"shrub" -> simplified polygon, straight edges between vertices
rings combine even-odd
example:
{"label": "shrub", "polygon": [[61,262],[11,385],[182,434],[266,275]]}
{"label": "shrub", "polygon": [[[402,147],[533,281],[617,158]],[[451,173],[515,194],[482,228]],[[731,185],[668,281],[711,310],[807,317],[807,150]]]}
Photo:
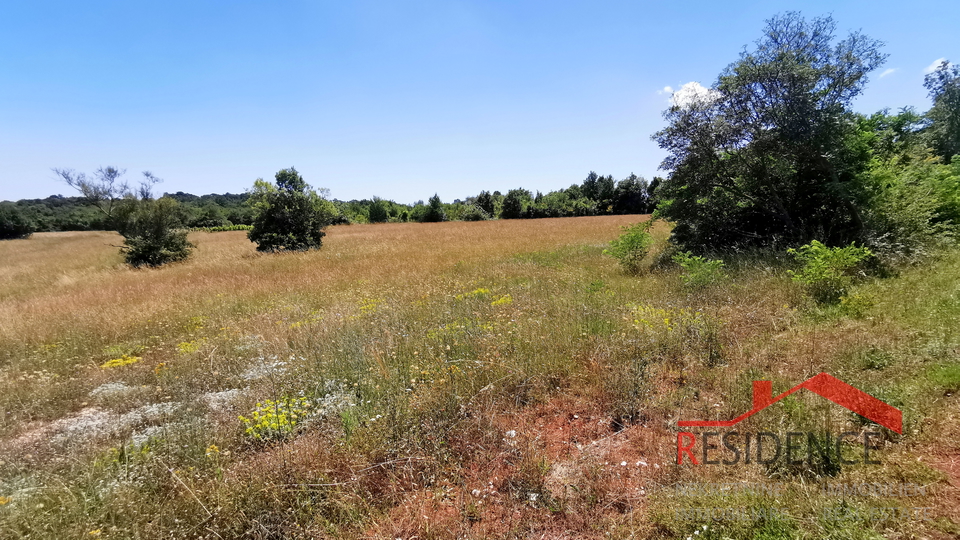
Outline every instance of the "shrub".
{"label": "shrub", "polygon": [[36,228],[33,222],[26,217],[16,206],[12,204],[5,203],[0,205],[0,240],[9,239],[27,238],[34,232]]}
{"label": "shrub", "polygon": [[919,159],[905,167],[883,163],[875,164],[870,171],[874,194],[870,207],[864,216],[867,227],[866,242],[881,257],[887,260],[914,262],[949,244],[955,236],[960,218],[960,165],[942,165],[927,159]]}
{"label": "shrub", "polygon": [[490,219],[489,214],[477,205],[469,205],[464,211],[461,216],[462,221],[481,221]]}
{"label": "shrub", "polygon": [[830,248],[815,240],[808,244],[788,251],[802,266],[798,272],[787,271],[794,281],[803,285],[818,303],[836,303],[845,295],[860,264],[873,254],[867,247],[856,247],[854,243],[844,247]]}
{"label": "shrub", "polygon": [[250,199],[256,213],[252,229],[248,232],[248,238],[257,244],[257,250],[272,252],[287,250],[294,251],[303,251],[320,248],[325,234],[322,229],[333,222],[338,213],[334,205],[311,189],[296,170],[292,168],[279,171],[275,176],[276,187],[260,179],[256,180]]}
{"label": "shrub", "polygon": [[691,288],[699,289],[718,282],[725,278],[726,275],[723,270],[724,262],[718,259],[706,259],[700,256],[694,256],[689,252],[678,252],[673,257],[673,261],[680,265],[686,271],[682,277],[684,285]]}
{"label": "shrub", "polygon": [[618,260],[622,268],[629,274],[637,274],[640,270],[641,261],[647,254],[653,242],[652,236],[649,232],[653,223],[652,219],[647,221],[628,226],[622,228],[624,232],[616,239],[610,242],[610,247],[602,252],[606,255],[610,255]]}
{"label": "shrub", "polygon": [[127,200],[118,212],[118,230],[124,238],[123,254],[127,263],[135,267],[145,266],[157,266],[186,259],[195,246],[187,240],[187,230],[180,228],[180,220],[178,216],[179,204],[176,200],[168,197],[157,199]]}

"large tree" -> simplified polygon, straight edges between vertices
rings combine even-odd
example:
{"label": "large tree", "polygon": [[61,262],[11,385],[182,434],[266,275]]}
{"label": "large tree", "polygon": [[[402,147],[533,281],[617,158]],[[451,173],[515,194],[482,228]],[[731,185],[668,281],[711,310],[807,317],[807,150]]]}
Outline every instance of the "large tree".
{"label": "large tree", "polygon": [[664,113],[669,125],[653,137],[669,154],[660,167],[671,173],[657,190],[660,214],[676,222],[674,239],[686,247],[704,249],[754,244],[801,243],[816,237],[828,242],[844,242],[858,236],[863,226],[860,211],[858,180],[869,160],[869,149],[859,142],[857,123],[848,105],[863,89],[869,72],[880,66],[886,57],[878,51],[882,43],[855,32],[835,43],[835,22],[829,17],[807,20],[792,11],[768,20],[763,37],[722,72],[710,89],[684,96],[675,95],[673,106]]}
{"label": "large tree", "polygon": [[929,129],[934,150],[948,163],[952,160],[953,156],[960,155],[960,66],[951,64],[944,59],[935,71],[925,77],[924,85],[928,90],[934,106],[928,111],[927,115],[931,123]]}

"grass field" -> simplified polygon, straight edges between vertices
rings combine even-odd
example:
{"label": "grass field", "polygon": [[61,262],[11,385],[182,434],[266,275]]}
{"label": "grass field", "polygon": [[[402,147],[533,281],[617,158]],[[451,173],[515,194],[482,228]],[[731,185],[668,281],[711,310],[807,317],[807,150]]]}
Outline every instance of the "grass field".
{"label": "grass field", "polygon": [[[627,276],[602,250],[623,226],[646,217],[616,216],[463,223],[358,225],[331,227],[320,252],[271,255],[257,253],[243,231],[190,234],[197,248],[191,260],[157,269],[134,270],[123,264],[115,233],[45,233],[0,244],[0,538],[953,538],[960,534],[960,251],[859,283],[840,307],[817,307],[787,275],[788,256],[745,254],[728,261],[728,278],[701,289],[684,288],[679,268],[657,257],[669,232],[662,223],[654,229],[659,242],[641,276]],[[677,466],[678,419],[730,419],[751,407],[751,380],[771,380],[777,394],[824,370],[904,411],[903,435],[881,429],[807,391],[750,420],[753,431],[882,431],[878,465],[749,466]],[[864,484],[921,486],[908,496],[833,494],[823,486]],[[777,493],[677,489],[698,483],[777,484]],[[730,519],[746,508],[751,519]]]}

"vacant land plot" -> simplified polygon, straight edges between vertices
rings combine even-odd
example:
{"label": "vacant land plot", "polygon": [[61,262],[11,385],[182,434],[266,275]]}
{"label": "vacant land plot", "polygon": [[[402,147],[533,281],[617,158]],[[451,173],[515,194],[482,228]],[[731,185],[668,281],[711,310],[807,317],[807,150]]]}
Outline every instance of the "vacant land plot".
{"label": "vacant land plot", "polygon": [[[191,260],[157,269],[133,270],[122,263],[114,233],[46,233],[0,245],[0,538],[630,538],[950,537],[960,533],[960,425],[956,393],[960,388],[960,253],[950,252],[926,264],[866,279],[834,307],[817,306],[787,277],[788,257],[744,254],[728,261],[728,277],[698,288],[685,287],[680,269],[661,256],[667,227],[655,227],[659,241],[640,276],[627,276],[602,250],[623,226],[646,217],[616,216],[538,220],[338,226],[329,230],[321,251],[272,255],[257,253],[243,232],[192,233],[197,249]],[[823,459],[794,464],[677,465],[678,420],[730,419],[752,408],[751,381],[770,380],[776,395],[824,371],[903,410],[903,434],[884,429],[810,392],[796,394],[737,427],[748,432],[877,432],[876,465]],[[853,491],[844,486],[901,486]],[[841,448],[849,458],[856,445]]]}

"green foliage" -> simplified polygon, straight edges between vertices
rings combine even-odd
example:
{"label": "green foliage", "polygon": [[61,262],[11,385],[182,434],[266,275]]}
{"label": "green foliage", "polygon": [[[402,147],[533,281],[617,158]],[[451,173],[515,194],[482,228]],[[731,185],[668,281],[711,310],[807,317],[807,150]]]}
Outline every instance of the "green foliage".
{"label": "green foliage", "polygon": [[475,198],[474,204],[488,216],[494,216],[496,210],[494,198],[489,191],[481,191]]}
{"label": "green foliage", "polygon": [[53,169],[68,184],[79,191],[87,203],[97,208],[103,214],[104,222],[119,232],[124,238],[124,245],[121,250],[127,263],[135,267],[145,266],[157,266],[186,259],[194,246],[187,239],[187,231],[183,229],[182,210],[177,200],[169,197],[154,199],[151,193],[151,187],[162,180],[146,170],[142,173],[144,178],[137,189],[132,189],[122,178],[126,170],[113,167],[100,167],[90,179],[83,173],[76,173],[71,170]]}
{"label": "green foliage", "polygon": [[9,239],[27,238],[35,231],[36,227],[34,223],[28,218],[24,214],[16,205],[4,202],[0,204],[0,240]]}
{"label": "green foliage", "polygon": [[510,190],[504,198],[500,216],[503,219],[518,219],[523,217],[528,207],[532,201],[532,196],[529,191],[521,188]]}
{"label": "green foliage", "polygon": [[885,57],[879,51],[880,43],[855,32],[834,44],[835,23],[830,17],[805,20],[797,13],[787,13],[768,20],[763,36],[752,50],[744,50],[739,60],[727,66],[711,89],[696,93],[675,94],[673,106],[664,114],[669,125],[653,137],[669,154],[660,167],[673,172],[657,189],[660,215],[676,222],[672,237],[681,248],[698,250],[749,245],[770,245],[785,242],[801,243],[819,237],[833,243],[845,243],[858,238],[862,228],[858,178],[870,160],[869,148],[860,142],[849,104],[863,89],[868,73],[881,65]]}
{"label": "green foliage", "polygon": [[460,216],[460,219],[464,221],[482,221],[490,219],[490,215],[478,205],[469,205]]}
{"label": "green foliage", "polygon": [[810,243],[787,251],[802,265],[799,271],[787,271],[794,281],[805,286],[813,298],[820,303],[836,303],[845,295],[860,264],[873,255],[867,247],[856,247],[854,243],[844,247],[831,248],[815,240]]}
{"label": "green foliage", "polygon": [[309,417],[310,401],[303,397],[283,397],[276,400],[268,400],[257,403],[249,418],[241,415],[239,418],[245,427],[245,434],[255,440],[263,442],[284,439],[297,431],[299,425]]}
{"label": "green foliage", "polygon": [[333,222],[338,213],[334,205],[309,187],[297,171],[293,167],[279,171],[275,176],[276,187],[258,178],[250,194],[250,200],[256,212],[253,227],[248,234],[249,239],[257,244],[257,250],[270,252],[285,251],[303,251],[320,248],[325,234],[322,229]]}
{"label": "green foliage", "polygon": [[433,222],[442,222],[448,220],[442,202],[437,194],[436,194],[430,198],[427,205],[422,207],[422,208],[418,214],[418,221],[422,223]]}
{"label": "green foliage", "polygon": [[388,206],[386,202],[378,197],[373,197],[372,201],[369,207],[368,218],[370,223],[386,223],[389,219]]}
{"label": "green foliage", "polygon": [[684,285],[693,289],[700,289],[719,282],[723,280],[726,276],[724,269],[724,261],[717,259],[706,259],[700,256],[695,256],[688,252],[680,252],[675,254],[672,259],[683,268],[685,272],[682,277]]}
{"label": "green foliage", "polygon": [[929,134],[935,152],[947,163],[951,162],[954,156],[960,154],[960,66],[951,64],[945,59],[936,70],[925,77],[924,86],[929,90],[929,95],[933,101],[933,107],[928,111],[927,116],[931,122],[929,129]]}
{"label": "green foliage", "polygon": [[157,266],[186,259],[195,246],[187,240],[187,231],[182,229],[178,213],[179,203],[168,197],[157,199],[126,199],[117,212],[118,230],[124,238],[123,254],[127,263],[135,267],[146,266]]}
{"label": "green foliage", "polygon": [[908,159],[906,165],[892,161],[883,162],[876,160],[870,167],[871,197],[868,210],[863,215],[869,232],[864,238],[874,250],[886,258],[914,261],[949,243],[960,223],[960,163],[943,165],[921,155],[913,159]]}
{"label": "green foliage", "polygon": [[653,238],[650,232],[653,223],[652,219],[638,224],[623,227],[623,233],[616,239],[611,241],[609,249],[605,249],[603,253],[617,259],[624,271],[630,274],[637,274],[640,270],[642,261],[649,251],[653,243]]}

